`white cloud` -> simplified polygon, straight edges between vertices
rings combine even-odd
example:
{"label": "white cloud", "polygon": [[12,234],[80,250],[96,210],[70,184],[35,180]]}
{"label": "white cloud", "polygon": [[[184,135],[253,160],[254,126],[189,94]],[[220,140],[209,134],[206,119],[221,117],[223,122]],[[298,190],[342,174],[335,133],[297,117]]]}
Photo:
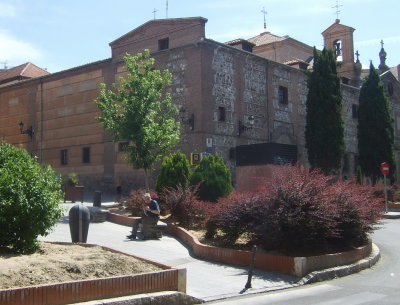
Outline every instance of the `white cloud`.
{"label": "white cloud", "polygon": [[17,39],[11,36],[8,32],[4,30],[0,30],[0,61],[6,61],[10,63],[12,62],[18,64],[26,62],[30,62],[38,60],[43,56],[40,50],[36,48],[32,45],[26,42]]}
{"label": "white cloud", "polygon": [[9,4],[3,3],[0,2],[0,17],[15,17],[16,15],[16,11],[15,7]]}

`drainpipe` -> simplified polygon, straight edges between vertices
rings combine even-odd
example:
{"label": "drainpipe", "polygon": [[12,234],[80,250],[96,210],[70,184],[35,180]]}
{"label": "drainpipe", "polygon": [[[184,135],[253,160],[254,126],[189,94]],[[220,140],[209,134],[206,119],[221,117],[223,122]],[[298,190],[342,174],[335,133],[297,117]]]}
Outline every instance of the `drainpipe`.
{"label": "drainpipe", "polygon": [[39,153],[39,160],[41,164],[43,161],[43,82],[41,77],[40,79],[40,119],[40,134]]}

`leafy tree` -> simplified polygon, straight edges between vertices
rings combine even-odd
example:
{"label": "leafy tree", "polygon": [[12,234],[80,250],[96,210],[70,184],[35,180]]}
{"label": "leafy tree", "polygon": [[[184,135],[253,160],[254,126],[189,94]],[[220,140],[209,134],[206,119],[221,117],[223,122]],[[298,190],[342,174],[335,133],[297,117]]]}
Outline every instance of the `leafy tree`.
{"label": "leafy tree", "polygon": [[35,251],[38,247],[37,237],[40,235],[45,236],[56,223],[62,215],[62,209],[59,204],[62,199],[61,184],[61,180],[51,168],[50,166],[39,164],[36,159],[31,157],[26,150],[22,150],[6,143],[0,143],[0,226],[1,230],[0,239],[0,246],[10,247],[17,252],[25,253]]}
{"label": "leafy tree", "polygon": [[100,84],[100,95],[95,101],[97,106],[101,111],[101,115],[98,120],[106,130],[112,133],[114,141],[127,141],[127,161],[136,169],[143,169],[145,173],[145,185],[148,189],[148,171],[152,169],[153,164],[174,147],[179,140],[180,134],[179,123],[174,118],[178,113],[177,107],[172,103],[170,94],[163,91],[171,82],[171,73],[167,70],[161,71],[154,68],[155,59],[150,57],[150,51],[146,50],[134,56],[126,54],[124,60],[128,73],[126,78],[121,77],[117,84],[113,84],[113,90],[107,90],[105,84]]}
{"label": "leafy tree", "polygon": [[179,183],[183,188],[187,188],[191,173],[191,169],[188,161],[185,155],[181,152],[177,152],[169,156],[165,156],[161,166],[161,170],[156,183],[156,190],[159,194],[162,193],[164,188],[175,188]]}
{"label": "leafy tree", "polygon": [[362,85],[359,98],[358,135],[359,163],[365,176],[369,176],[375,181],[380,175],[380,164],[383,162],[389,162],[392,178],[395,171],[394,146],[394,138],[393,119],[390,114],[388,101],[384,93],[383,86],[381,82],[377,71],[371,62],[369,75]]}
{"label": "leafy tree", "polygon": [[313,69],[308,81],[308,92],[306,105],[307,109],[305,134],[308,159],[312,168],[320,168],[325,174],[334,173],[340,169],[344,152],[344,127],[343,127],[340,79],[337,73],[335,56],[332,51],[324,48],[322,52],[318,52],[314,47],[314,62]]}
{"label": "leafy tree", "polygon": [[225,197],[233,190],[232,183],[231,174],[229,169],[225,164],[223,159],[216,155],[210,155],[202,158],[199,164],[195,169],[192,175],[191,180],[191,185],[195,185],[201,183],[199,190],[199,196],[201,200],[217,201],[218,197]]}

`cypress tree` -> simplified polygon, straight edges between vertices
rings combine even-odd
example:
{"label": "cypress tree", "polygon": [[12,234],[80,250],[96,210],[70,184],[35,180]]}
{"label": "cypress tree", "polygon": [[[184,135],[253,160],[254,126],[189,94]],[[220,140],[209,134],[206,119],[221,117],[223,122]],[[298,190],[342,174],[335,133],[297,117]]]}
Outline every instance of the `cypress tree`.
{"label": "cypress tree", "polygon": [[383,85],[377,71],[371,62],[369,75],[364,82],[361,88],[359,99],[358,124],[358,139],[359,161],[360,165],[365,176],[371,177],[374,183],[380,175],[380,163],[387,162],[390,166],[390,178],[392,178],[395,171],[394,146],[394,136],[393,119],[390,113],[388,101],[384,93]]}
{"label": "cypress tree", "polygon": [[187,188],[188,186],[191,173],[191,169],[188,161],[186,157],[182,152],[179,151],[169,156],[164,157],[161,167],[161,171],[157,178],[156,185],[156,190],[158,194],[162,194],[165,188],[175,188],[180,184],[183,188]]}
{"label": "cypress tree", "polygon": [[308,92],[306,104],[307,109],[305,134],[306,146],[309,162],[312,168],[320,168],[324,173],[328,174],[337,173],[341,166],[344,150],[344,131],[342,115],[342,97],[340,83],[340,79],[337,73],[336,61],[332,50],[324,48],[322,52],[317,52],[314,46],[314,60],[313,71],[310,75],[308,82]]}

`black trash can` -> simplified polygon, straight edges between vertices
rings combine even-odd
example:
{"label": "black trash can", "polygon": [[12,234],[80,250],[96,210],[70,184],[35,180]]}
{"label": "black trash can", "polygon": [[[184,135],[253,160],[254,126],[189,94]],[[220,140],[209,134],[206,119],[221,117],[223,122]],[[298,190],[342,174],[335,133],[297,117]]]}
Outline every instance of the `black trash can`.
{"label": "black trash can", "polygon": [[95,207],[99,207],[100,209],[102,200],[102,195],[101,191],[95,191],[94,193],[93,202],[93,206]]}
{"label": "black trash can", "polygon": [[86,243],[87,239],[90,220],[90,212],[88,208],[82,205],[75,205],[70,209],[69,214],[69,223],[72,242],[81,242]]}

